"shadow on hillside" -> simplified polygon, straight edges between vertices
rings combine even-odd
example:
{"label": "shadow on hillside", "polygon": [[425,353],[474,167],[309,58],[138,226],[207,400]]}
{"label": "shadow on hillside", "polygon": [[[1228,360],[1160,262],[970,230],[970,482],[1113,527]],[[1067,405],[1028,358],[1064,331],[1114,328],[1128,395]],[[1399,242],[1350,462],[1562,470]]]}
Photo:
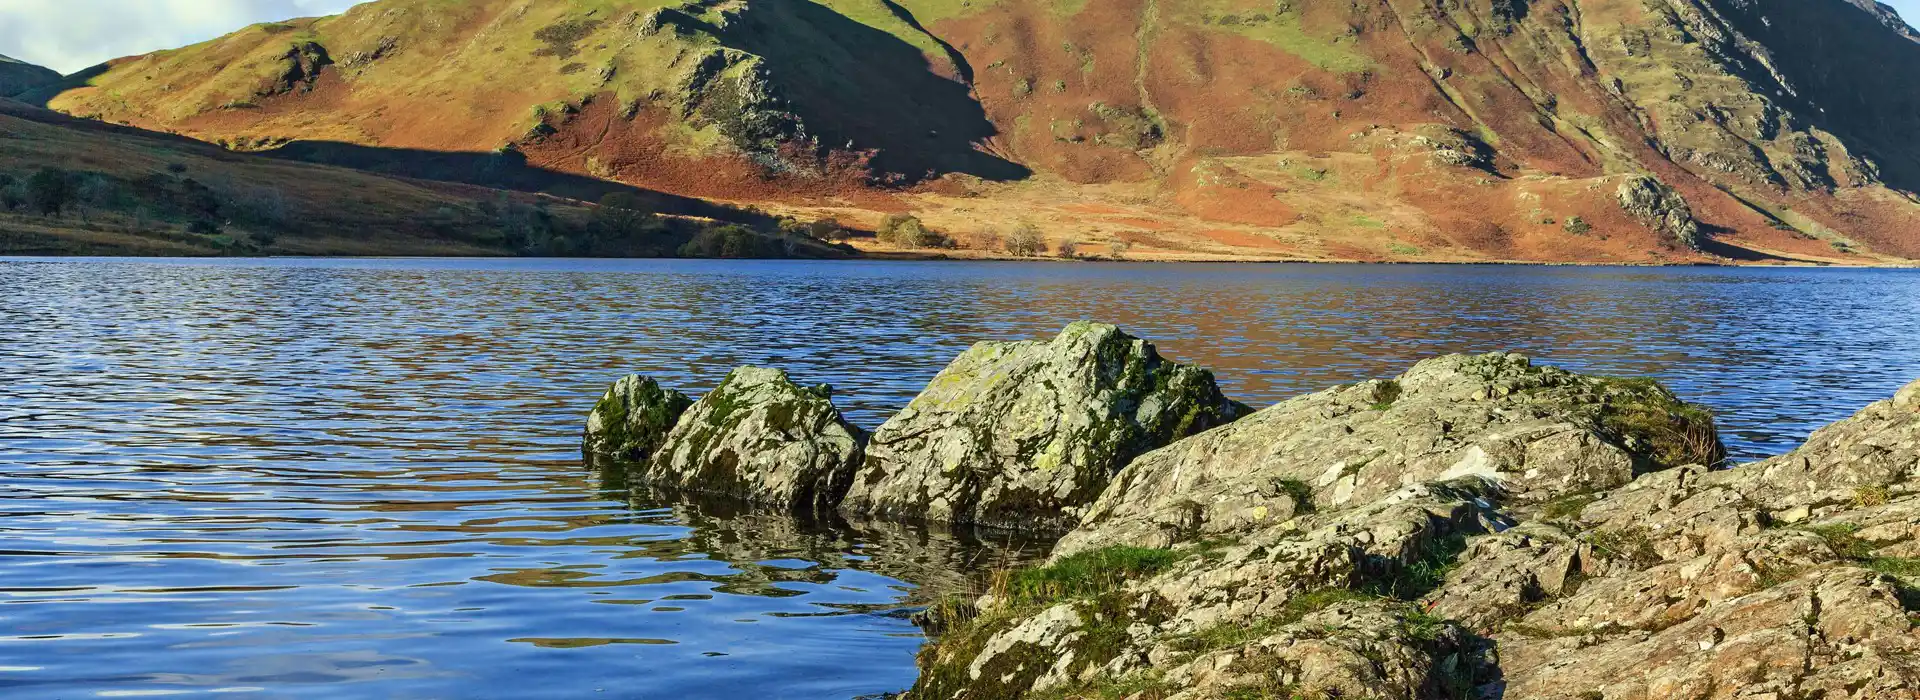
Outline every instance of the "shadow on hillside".
{"label": "shadow on hillside", "polygon": [[[861,23],[814,2],[755,3],[722,28],[685,16],[676,19],[718,37],[723,45],[765,58],[768,78],[823,146],[878,150],[871,164],[880,173],[898,173],[911,181],[948,173],[962,173],[992,180],[1015,180],[1030,177],[1032,170],[974,147],[999,133],[966,83],[936,74],[925,53],[899,37]],[[962,79],[971,69],[951,51]]]}
{"label": "shadow on hillside", "polygon": [[1717,6],[1737,29],[1766,47],[1773,60],[1763,66],[1749,63],[1746,78],[1757,86],[1776,85],[1770,70],[1781,71],[1793,89],[1779,88],[1779,96],[1797,115],[1843,139],[1854,156],[1863,156],[1878,164],[1882,181],[1897,189],[1920,192],[1920,142],[1912,137],[1920,128],[1920,70],[1920,43],[1896,33],[1872,14],[1840,3],[1780,2],[1755,4],[1716,0],[1710,4]]}
{"label": "shadow on hillside", "polygon": [[695,198],[664,193],[620,183],[541,168],[527,163],[524,155],[516,151],[477,153],[388,148],[329,141],[298,141],[261,154],[269,157],[350,168],[390,176],[467,184],[496,189],[545,194],[586,201],[597,201],[615,192],[630,194],[645,208],[658,213],[695,216],[762,227],[776,223],[768,214]]}

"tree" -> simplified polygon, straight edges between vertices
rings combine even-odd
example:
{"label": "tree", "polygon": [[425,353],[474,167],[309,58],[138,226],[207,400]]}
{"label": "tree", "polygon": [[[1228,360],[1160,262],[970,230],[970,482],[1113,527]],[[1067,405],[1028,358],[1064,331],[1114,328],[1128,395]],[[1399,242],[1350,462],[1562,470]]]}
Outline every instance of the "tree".
{"label": "tree", "polygon": [[1014,228],[1005,241],[1005,250],[1010,254],[1023,257],[1029,257],[1038,255],[1045,250],[1045,243],[1044,238],[1037,226],[1030,223],[1022,223]]}
{"label": "tree", "polygon": [[40,170],[30,177],[27,183],[27,202],[31,210],[44,215],[57,216],[68,206],[75,196],[75,186],[71,174],[61,169],[49,167]]}
{"label": "tree", "polygon": [[1076,241],[1069,240],[1063,242],[1058,246],[1057,251],[1058,257],[1071,259],[1078,257],[1078,250]]}

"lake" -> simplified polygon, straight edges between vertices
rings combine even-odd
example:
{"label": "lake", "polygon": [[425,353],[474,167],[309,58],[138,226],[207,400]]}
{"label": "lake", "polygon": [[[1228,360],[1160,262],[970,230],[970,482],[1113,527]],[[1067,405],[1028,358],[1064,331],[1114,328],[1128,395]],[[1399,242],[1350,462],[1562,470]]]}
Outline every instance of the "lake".
{"label": "lake", "polygon": [[1580,371],[1657,377],[1685,398],[1714,406],[1737,459],[1770,456],[1920,376],[1920,271],[1811,269],[503,260],[0,260],[0,695],[10,699],[233,693],[263,697],[661,697],[851,698],[905,689],[922,639],[904,615],[933,592],[968,585],[970,573],[1040,554],[1031,547],[880,523],[802,523],[774,514],[631,495],[616,476],[588,472],[578,453],[583,416],[611,380],[637,370],[697,396],[741,363],[784,367],[801,383],[830,382],[851,420],[872,429],[972,341],[1045,338],[1072,319],[1110,320],[1158,344],[1165,355],[1215,368],[1231,396],[1258,406],[1339,383],[1397,374],[1418,359],[1449,352],[1512,350]]}

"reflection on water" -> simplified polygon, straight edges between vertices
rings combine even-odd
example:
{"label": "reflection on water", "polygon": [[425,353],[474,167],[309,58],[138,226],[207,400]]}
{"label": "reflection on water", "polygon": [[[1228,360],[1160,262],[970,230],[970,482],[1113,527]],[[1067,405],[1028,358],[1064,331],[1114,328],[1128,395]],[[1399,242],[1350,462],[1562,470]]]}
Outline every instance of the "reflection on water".
{"label": "reflection on water", "polygon": [[1433,267],[1064,265],[630,261],[0,261],[0,697],[45,698],[156,692],[256,691],[274,697],[584,696],[845,698],[908,686],[919,636],[898,612],[929,587],[965,586],[966,572],[1035,551],[878,523],[800,523],[783,516],[652,498],[578,465],[578,429],[584,410],[616,374],[642,370],[693,393],[707,389],[738,363],[781,365],[806,382],[830,382],[854,421],[873,427],[973,340],[1040,337],[1077,318],[1111,319],[1160,344],[1169,355],[1215,367],[1236,397],[1258,405],[1335,383],[1397,373],[1413,360],[1442,352],[1513,349],[1586,371],[1657,375],[1686,396],[1720,408],[1736,455],[1769,455],[1920,374],[1920,274],[1889,271]]}

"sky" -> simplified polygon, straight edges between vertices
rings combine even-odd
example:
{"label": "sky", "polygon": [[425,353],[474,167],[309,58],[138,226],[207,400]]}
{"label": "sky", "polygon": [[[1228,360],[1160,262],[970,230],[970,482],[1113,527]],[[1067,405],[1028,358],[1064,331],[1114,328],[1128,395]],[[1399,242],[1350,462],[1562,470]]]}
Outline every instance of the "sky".
{"label": "sky", "polygon": [[178,47],[214,38],[253,23],[298,17],[337,14],[360,0],[0,0],[0,54],[69,74],[113,58]]}
{"label": "sky", "polygon": [[[112,58],[181,46],[210,39],[257,22],[338,13],[361,0],[0,0],[0,53],[69,74]],[[1910,24],[1920,24],[1920,0],[1882,0],[1895,7]]]}

